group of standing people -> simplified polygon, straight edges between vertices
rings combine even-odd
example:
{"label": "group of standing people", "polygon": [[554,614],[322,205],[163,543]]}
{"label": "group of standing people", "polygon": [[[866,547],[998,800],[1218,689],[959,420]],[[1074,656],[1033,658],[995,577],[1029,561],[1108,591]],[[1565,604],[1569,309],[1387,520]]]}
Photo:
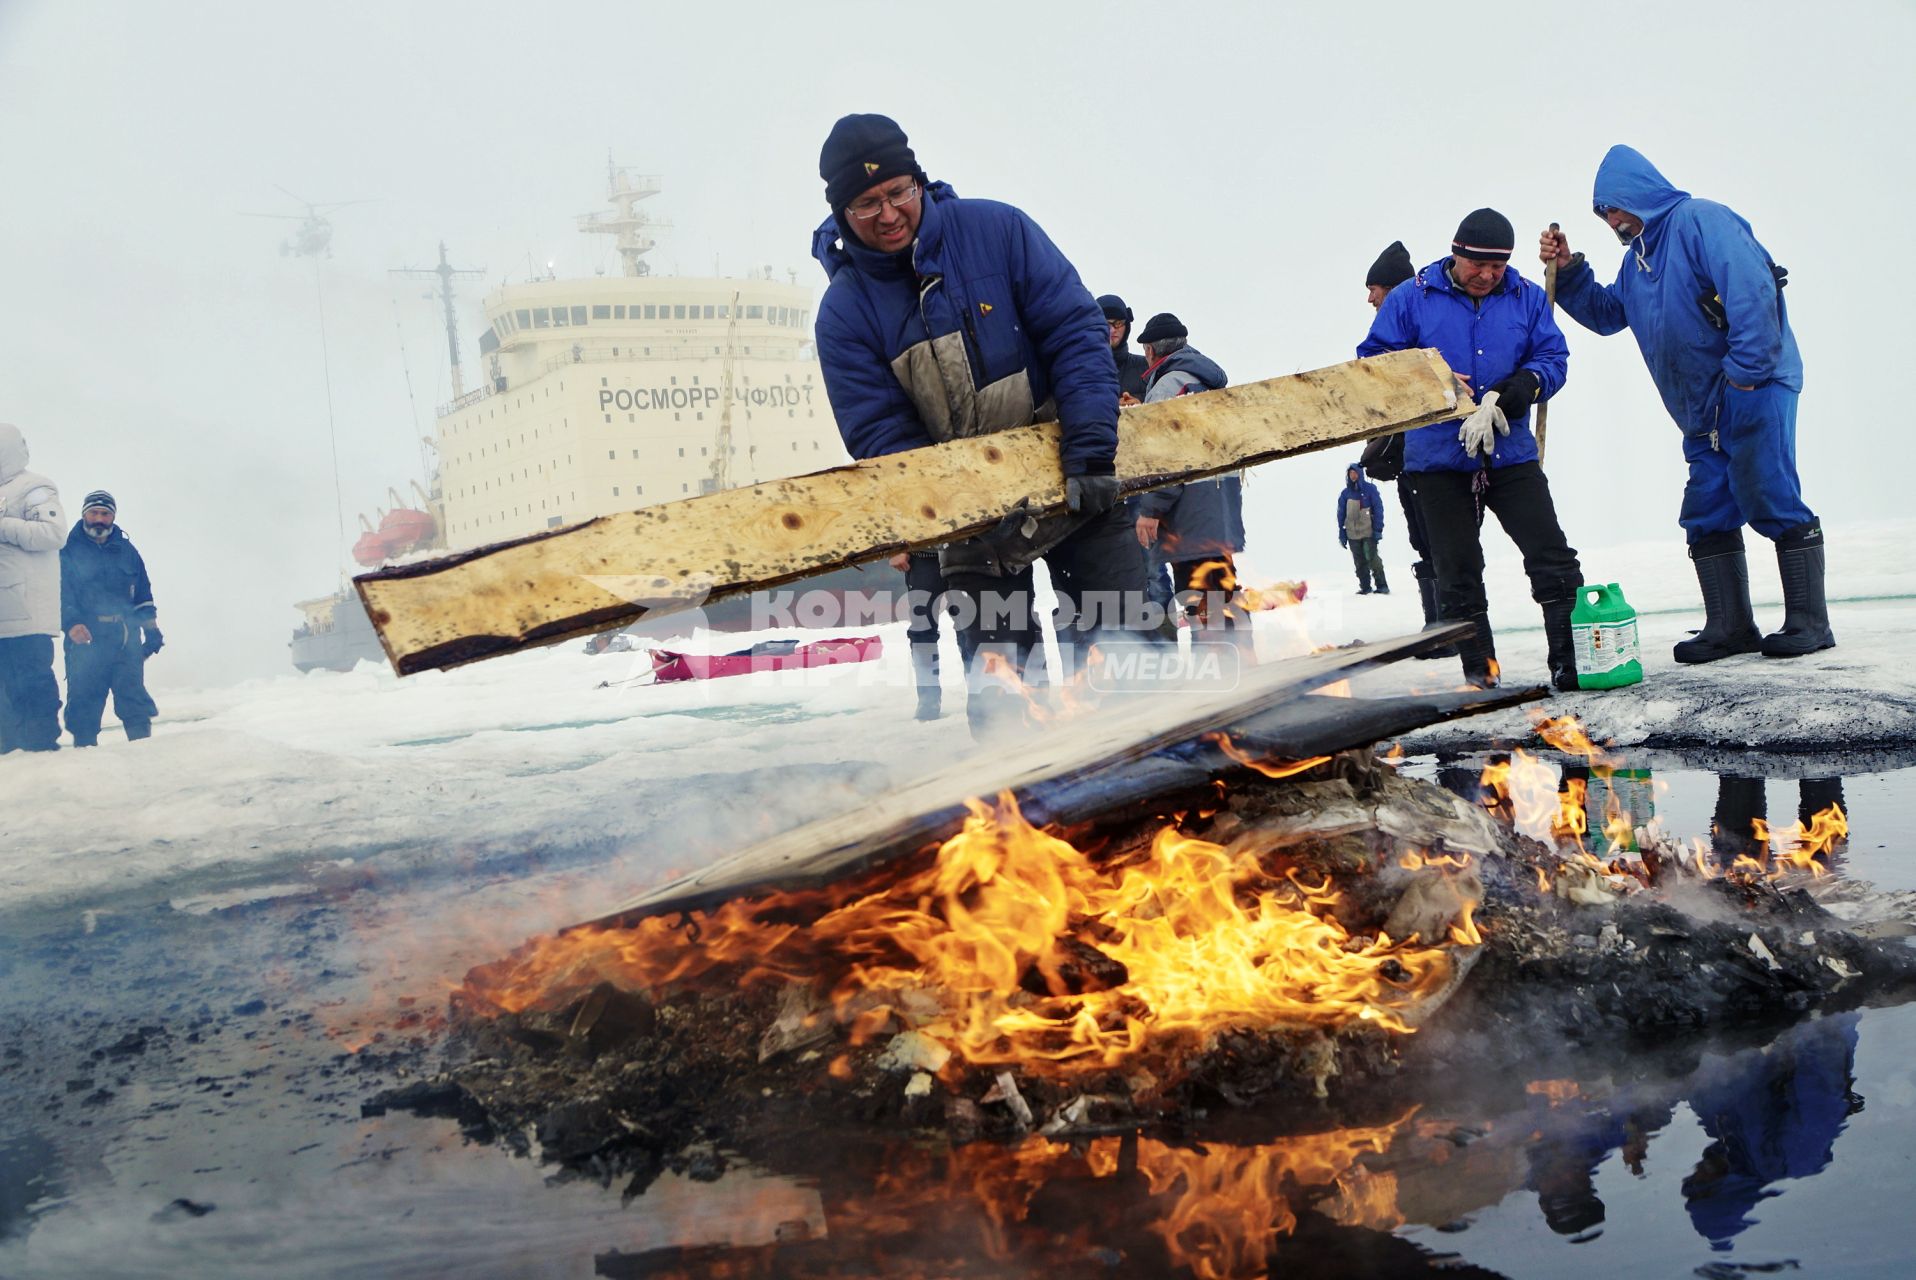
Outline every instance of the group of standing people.
{"label": "group of standing people", "polygon": [[94,490],[83,498],[80,519],[68,527],[56,485],[44,475],[28,470],[29,452],[24,435],[12,424],[0,424],[0,752],[58,750],[62,700],[54,672],[54,638],[62,639],[66,674],[65,724],[74,746],[96,746],[108,695],[129,739],[148,738],[158,709],[144,686],[144,664],[164,643],[143,558],[117,523],[117,502],[106,490]]}
{"label": "group of standing people", "polygon": [[[1616,145],[1602,159],[1593,188],[1593,210],[1629,250],[1613,284],[1605,286],[1556,225],[1539,236],[1540,259],[1558,272],[1556,301],[1573,319],[1600,335],[1631,329],[1668,410],[1681,429],[1688,476],[1680,513],[1705,608],[1705,626],[1673,648],[1674,661],[1693,665],[1749,653],[1791,658],[1834,646],[1826,605],[1824,544],[1820,523],[1803,500],[1795,453],[1795,410],[1803,372],[1782,292],[1788,278],[1735,212],[1676,188],[1635,149]],[[1562,389],[1569,351],[1545,291],[1510,268],[1515,228],[1496,210],[1479,209],[1463,219],[1447,256],[1417,271],[1400,241],[1374,262],[1365,284],[1377,316],[1357,355],[1435,346],[1479,401],[1467,420],[1422,427],[1366,452],[1374,473],[1396,478],[1417,562],[1426,621],[1472,620],[1473,635],[1458,645],[1467,679],[1482,686],[1496,681],[1495,649],[1484,588],[1481,525],[1489,510],[1518,547],[1543,620],[1551,679],[1559,690],[1579,687],[1570,623],[1583,575],[1555,510],[1529,411]],[[1774,542],[1785,603],[1782,627],[1766,636],[1755,626],[1741,530],[1746,523]],[[1350,469],[1339,519],[1365,484],[1362,468]]]}
{"label": "group of standing people", "polygon": [[[900,126],[883,115],[849,115],[836,122],[819,158],[831,214],[814,234],[814,252],[830,279],[815,328],[825,383],[846,448],[861,459],[1055,419],[1067,511],[1044,519],[1016,512],[991,532],[903,559],[914,588],[940,604],[913,623],[922,715],[937,715],[936,611],[952,610],[967,671],[967,713],[975,736],[1020,719],[1018,688],[1041,631],[1032,607],[1032,566],[1043,558],[1060,602],[1058,640],[1069,661],[1094,639],[1163,637],[1170,584],[1209,602],[1230,597],[1232,555],[1244,545],[1238,476],[1157,490],[1121,503],[1115,469],[1120,406],[1224,387],[1224,371],[1190,345],[1188,328],[1169,312],[1152,316],[1129,349],[1133,313],[1116,294],[1094,299],[1067,258],[1029,216],[1007,204],[963,197],[925,174]],[[1785,278],[1735,213],[1677,190],[1627,146],[1606,155],[1595,185],[1595,210],[1631,249],[1614,285],[1601,284],[1559,231],[1544,232],[1539,252],[1559,269],[1563,309],[1600,334],[1631,328],[1684,438],[1690,476],[1682,513],[1708,616],[1701,634],[1677,647],[1676,660],[1695,663],[1752,651],[1785,657],[1833,645],[1823,601],[1822,531],[1802,500],[1794,463],[1794,407],[1802,376],[1780,291]],[[1475,624],[1457,648],[1467,681],[1487,688],[1499,678],[1483,580],[1482,518],[1492,512],[1518,547],[1543,619],[1551,681],[1561,690],[1578,687],[1570,624],[1583,572],[1558,518],[1531,425],[1532,410],[1563,388],[1570,351],[1544,290],[1509,266],[1517,239],[1509,219],[1487,207],[1464,217],[1444,256],[1418,271],[1400,242],[1384,253],[1366,280],[1376,315],[1357,355],[1435,346],[1477,402],[1467,418],[1408,431],[1367,458],[1372,473],[1397,479],[1427,621]],[[1338,494],[1338,536],[1352,552],[1362,590],[1389,591],[1378,547],[1385,507],[1359,464]],[[1739,530],[1746,521],[1776,541],[1787,603],[1783,629],[1764,638],[1754,628]],[[1197,625],[1228,629],[1230,609],[1193,612]]]}

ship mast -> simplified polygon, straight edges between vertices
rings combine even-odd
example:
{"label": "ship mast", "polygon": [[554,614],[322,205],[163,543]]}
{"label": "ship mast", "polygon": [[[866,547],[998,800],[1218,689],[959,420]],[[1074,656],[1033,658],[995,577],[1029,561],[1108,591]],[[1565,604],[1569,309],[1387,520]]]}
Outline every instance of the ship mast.
{"label": "ship mast", "polygon": [[663,189],[659,176],[638,174],[628,167],[618,166],[608,152],[608,199],[615,211],[582,214],[578,216],[578,229],[583,233],[615,235],[623,276],[638,277],[650,275],[650,266],[642,258],[657,246],[649,231],[671,225],[637,211],[636,202],[658,194]]}
{"label": "ship mast", "polygon": [[721,409],[716,445],[716,452],[711,473],[711,488],[715,493],[732,488],[730,457],[732,453],[732,417],[734,398],[734,379],[737,351],[737,332],[741,293],[735,290],[731,298],[720,393]]}
{"label": "ship mast", "polygon": [[485,269],[456,269],[450,266],[446,243],[442,240],[439,244],[439,262],[435,268],[421,268],[392,269],[391,274],[416,277],[436,277],[438,281],[437,297],[443,306],[450,362],[452,398],[456,400],[464,394],[453,283],[455,279],[483,278]]}

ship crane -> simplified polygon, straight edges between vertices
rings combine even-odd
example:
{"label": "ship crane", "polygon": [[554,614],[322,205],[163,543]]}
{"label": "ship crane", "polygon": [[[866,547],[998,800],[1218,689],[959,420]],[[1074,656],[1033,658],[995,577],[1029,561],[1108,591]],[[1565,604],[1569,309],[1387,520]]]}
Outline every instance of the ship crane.
{"label": "ship crane", "polygon": [[739,313],[740,292],[735,290],[731,298],[721,379],[721,406],[716,447],[709,485],[712,492],[723,491],[732,487],[730,458],[732,451],[732,421]]}

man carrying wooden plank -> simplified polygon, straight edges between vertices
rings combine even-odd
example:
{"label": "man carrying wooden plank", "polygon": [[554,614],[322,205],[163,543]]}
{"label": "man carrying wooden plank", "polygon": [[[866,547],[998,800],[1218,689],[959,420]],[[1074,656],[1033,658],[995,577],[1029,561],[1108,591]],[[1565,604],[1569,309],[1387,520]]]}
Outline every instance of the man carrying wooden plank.
{"label": "man carrying wooden plank", "polygon": [[1061,602],[1059,641],[1069,669],[1098,632],[1155,624],[1143,616],[1145,563],[1119,496],[1115,466],[1119,385],[1103,313],[1067,259],[1027,214],[1001,202],[960,199],[948,184],[930,182],[897,123],[882,115],[848,115],[835,124],[821,151],[820,168],[832,214],[814,233],[814,253],[831,279],[815,323],[818,353],[833,411],[848,451],[860,460],[1056,418],[1068,513],[1043,520],[1012,515],[998,530],[942,548],[940,565],[959,600],[959,637],[970,690],[967,714],[975,738],[1020,724],[1024,702],[1002,680],[1021,677],[1041,634],[1032,610],[1032,564],[1042,555]]}

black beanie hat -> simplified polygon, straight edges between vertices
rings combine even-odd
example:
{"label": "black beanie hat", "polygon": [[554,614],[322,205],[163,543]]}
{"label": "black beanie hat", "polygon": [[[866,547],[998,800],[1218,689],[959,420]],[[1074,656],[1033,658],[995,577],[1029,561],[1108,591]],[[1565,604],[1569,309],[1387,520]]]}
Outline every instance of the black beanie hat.
{"label": "black beanie hat", "polygon": [[1493,209],[1483,208],[1469,213],[1460,224],[1452,245],[1453,255],[1479,261],[1508,262],[1515,245],[1514,228],[1508,219]]}
{"label": "black beanie hat", "polygon": [[926,180],[903,131],[890,117],[874,114],[850,114],[836,121],[820,153],[819,172],[826,185],[826,199],[835,213],[873,185],[900,176],[913,176],[923,184]]}
{"label": "black beanie hat", "polygon": [[1172,313],[1160,313],[1151,317],[1142,332],[1137,335],[1137,340],[1143,344],[1150,344],[1166,338],[1188,337],[1188,328]]}
{"label": "black beanie hat", "polygon": [[1407,249],[1401,241],[1394,241],[1379,256],[1370,267],[1365,280],[1366,287],[1379,286],[1388,291],[1415,275],[1415,269]]}
{"label": "black beanie hat", "polygon": [[117,516],[117,503],[111,494],[107,491],[101,489],[88,492],[83,499],[81,508],[82,514],[88,509],[98,507],[106,509]]}
{"label": "black beanie hat", "polygon": [[1128,324],[1134,321],[1133,313],[1120,296],[1114,294],[1100,295],[1096,300],[1107,320],[1120,320]]}

